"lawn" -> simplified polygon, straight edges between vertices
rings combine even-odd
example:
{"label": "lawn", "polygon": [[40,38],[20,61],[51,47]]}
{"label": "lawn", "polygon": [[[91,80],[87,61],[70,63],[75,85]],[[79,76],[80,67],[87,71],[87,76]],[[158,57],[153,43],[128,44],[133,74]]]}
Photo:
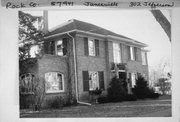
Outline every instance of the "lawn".
{"label": "lawn", "polygon": [[25,118],[42,118],[47,117],[45,118],[64,117],[68,118],[73,117],[73,118],[82,117],[127,117],[149,117],[147,116],[170,117],[171,115],[171,99],[170,101],[169,97],[160,97],[160,99],[156,100],[146,99],[148,100],[141,100],[129,102],[108,103],[104,104],[99,104],[88,106],[83,106],[81,105],[69,107],[65,107],[61,109],[41,110],[43,111],[37,112],[21,112],[20,117]]}

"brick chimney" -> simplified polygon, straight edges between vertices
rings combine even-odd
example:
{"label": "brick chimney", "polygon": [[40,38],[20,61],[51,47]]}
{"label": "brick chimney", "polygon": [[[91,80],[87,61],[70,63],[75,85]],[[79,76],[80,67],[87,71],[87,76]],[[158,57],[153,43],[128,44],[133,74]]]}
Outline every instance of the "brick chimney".
{"label": "brick chimney", "polygon": [[48,12],[49,11],[45,10],[43,12],[43,31],[45,34],[48,33]]}

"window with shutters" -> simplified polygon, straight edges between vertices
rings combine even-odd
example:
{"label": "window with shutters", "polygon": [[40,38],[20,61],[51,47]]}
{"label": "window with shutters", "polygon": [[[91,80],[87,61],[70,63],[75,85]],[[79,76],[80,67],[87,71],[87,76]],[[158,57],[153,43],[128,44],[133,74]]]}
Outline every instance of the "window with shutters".
{"label": "window with shutters", "polygon": [[96,72],[94,71],[88,71],[90,72],[86,71],[83,71],[83,81],[84,91],[89,91],[96,90],[96,88],[100,89],[104,89],[104,75],[103,71]]}
{"label": "window with shutters", "polygon": [[121,54],[121,45],[118,43],[113,43],[113,51],[114,63],[122,63]]}
{"label": "window with shutters", "polygon": [[47,72],[49,73],[45,73],[45,87],[46,93],[51,93],[64,92],[64,75],[60,73],[56,72]]}
{"label": "window with shutters", "polygon": [[84,49],[85,55],[90,56],[99,56],[99,40],[91,38],[84,37]]}
{"label": "window with shutters", "polygon": [[137,48],[131,46],[127,46],[128,48],[128,54],[129,60],[136,60],[137,56],[136,54],[137,52]]}
{"label": "window with shutters", "polygon": [[67,41],[69,41],[65,38],[63,39],[62,39],[55,41],[45,42],[44,45],[44,50],[45,54],[49,54],[53,55],[64,56],[67,54]]}

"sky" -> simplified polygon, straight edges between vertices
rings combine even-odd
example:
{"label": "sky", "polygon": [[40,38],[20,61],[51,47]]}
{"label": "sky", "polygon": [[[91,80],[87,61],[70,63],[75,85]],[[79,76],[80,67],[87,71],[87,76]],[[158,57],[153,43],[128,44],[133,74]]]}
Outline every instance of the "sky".
{"label": "sky", "polygon": [[[114,32],[144,43],[148,45],[147,49],[149,50],[148,55],[148,63],[150,68],[155,68],[160,64],[163,62],[170,62],[171,58],[171,44],[168,37],[157,21],[155,19],[151,13],[147,10],[120,10],[109,9],[105,10],[60,10],[62,11],[57,10],[49,11],[48,13],[49,29],[51,29],[71,19],[75,19],[87,22],[104,28]],[[162,10],[163,13],[170,22],[171,20],[171,15],[169,10]],[[31,11],[31,14],[36,15],[42,15],[42,12],[38,11]]]}

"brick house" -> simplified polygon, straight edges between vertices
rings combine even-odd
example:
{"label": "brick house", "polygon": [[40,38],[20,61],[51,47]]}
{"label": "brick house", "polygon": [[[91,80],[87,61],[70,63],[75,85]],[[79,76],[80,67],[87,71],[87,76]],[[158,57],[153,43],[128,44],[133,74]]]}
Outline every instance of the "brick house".
{"label": "brick house", "polygon": [[44,53],[42,57],[37,60],[37,65],[26,70],[23,74],[21,78],[22,79],[37,77],[39,78],[41,83],[45,88],[45,98],[50,99],[56,96],[62,96],[66,101],[70,94],[80,103],[89,103],[89,91],[94,90],[97,88],[103,89],[103,95],[106,95],[109,83],[112,77],[115,75],[118,77],[126,76],[124,77],[127,83],[128,93],[131,93],[131,89],[135,84],[135,79],[138,74],[142,74],[148,81],[148,74],[147,51],[143,49],[148,45],[129,38],[115,33],[105,29],[89,23],[80,21],[78,20],[72,19],[51,30],[47,32],[41,45],[43,46]]}

